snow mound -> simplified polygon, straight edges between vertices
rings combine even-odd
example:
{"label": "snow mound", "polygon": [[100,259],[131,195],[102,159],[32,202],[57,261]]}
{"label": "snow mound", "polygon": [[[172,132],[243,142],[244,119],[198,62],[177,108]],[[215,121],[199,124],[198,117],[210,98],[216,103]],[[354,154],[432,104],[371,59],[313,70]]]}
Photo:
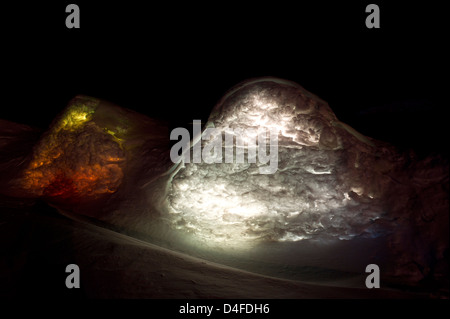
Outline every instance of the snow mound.
{"label": "snow mound", "polygon": [[[75,209],[80,204],[109,199],[110,195],[116,193],[132,180],[136,179],[135,174],[141,174],[146,168],[147,161],[142,161],[143,155],[151,153],[154,149],[158,149],[160,159],[164,159],[164,154],[160,152],[164,145],[168,145],[167,136],[167,126],[133,111],[116,106],[108,102],[86,96],[77,96],[69,102],[68,106],[57,116],[48,129],[34,146],[28,160],[28,164],[14,184],[19,193],[24,194],[29,197],[40,197],[59,206],[69,206]],[[155,162],[164,162],[164,160],[153,160],[148,164],[155,170],[163,171],[167,169],[163,164],[155,165]]]}
{"label": "snow mound", "polygon": [[[384,198],[392,181],[385,173],[395,165],[395,153],[392,147],[364,136],[339,121],[326,102],[310,93],[295,83],[275,78],[260,78],[239,84],[228,92],[215,107],[210,116],[207,127],[214,127],[225,133],[254,128],[276,129],[278,133],[278,170],[273,174],[260,174],[260,163],[225,163],[224,157],[221,163],[186,163],[173,178],[169,195],[173,226],[196,234],[207,241],[273,240],[278,241],[294,241],[312,238],[330,238],[349,239],[356,236],[376,237],[389,231],[389,222],[384,205]],[[209,140],[201,140],[202,148],[208,145]],[[244,154],[249,154],[249,148],[245,144]],[[226,152],[224,144],[222,154]]]}

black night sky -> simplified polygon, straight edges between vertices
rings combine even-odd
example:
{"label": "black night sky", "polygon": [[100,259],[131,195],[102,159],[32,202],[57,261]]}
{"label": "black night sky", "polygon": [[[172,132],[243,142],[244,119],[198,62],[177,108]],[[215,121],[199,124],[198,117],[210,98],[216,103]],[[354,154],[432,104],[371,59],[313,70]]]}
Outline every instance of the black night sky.
{"label": "black night sky", "polygon": [[432,5],[378,1],[381,12],[381,29],[366,29],[365,24],[367,1],[329,3],[321,1],[311,4],[280,2],[275,4],[223,2],[206,5],[192,2],[156,4],[108,2],[93,3],[79,1],[81,16],[81,29],[68,29],[64,26],[67,1],[58,3],[17,3],[4,6],[1,22],[2,34],[2,103],[0,118],[45,128],[75,94],[85,94],[104,99],[153,117],[169,120],[174,125],[186,125],[194,119],[206,120],[212,107],[229,88],[245,79],[261,76],[275,76],[294,81],[328,102],[338,118],[368,136],[426,151],[445,151],[440,139],[445,133],[445,109],[437,100],[443,67],[442,63],[444,39],[439,35],[438,9]]}

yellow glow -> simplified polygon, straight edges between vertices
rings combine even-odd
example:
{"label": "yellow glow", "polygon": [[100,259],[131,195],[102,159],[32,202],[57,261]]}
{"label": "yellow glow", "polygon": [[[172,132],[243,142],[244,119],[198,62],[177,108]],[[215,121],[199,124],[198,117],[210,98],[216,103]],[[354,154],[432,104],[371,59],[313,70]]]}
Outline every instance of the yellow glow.
{"label": "yellow glow", "polygon": [[91,117],[89,113],[82,111],[74,110],[68,114],[67,115],[64,119],[62,119],[59,129],[73,130],[79,127],[89,120],[90,120],[90,116]]}
{"label": "yellow glow", "polygon": [[122,145],[124,141],[125,140],[116,136],[117,132],[115,132],[107,128],[104,128],[104,130],[107,134],[111,135],[114,139],[119,145],[122,149]]}
{"label": "yellow glow", "polygon": [[72,116],[74,120],[83,122],[87,120],[88,113],[84,112],[79,112],[81,113],[74,113]]}
{"label": "yellow glow", "polygon": [[68,107],[55,126],[55,131],[66,130],[73,131],[92,119],[92,115],[93,115],[98,104],[98,101],[83,101],[82,103],[75,101],[72,105]]}

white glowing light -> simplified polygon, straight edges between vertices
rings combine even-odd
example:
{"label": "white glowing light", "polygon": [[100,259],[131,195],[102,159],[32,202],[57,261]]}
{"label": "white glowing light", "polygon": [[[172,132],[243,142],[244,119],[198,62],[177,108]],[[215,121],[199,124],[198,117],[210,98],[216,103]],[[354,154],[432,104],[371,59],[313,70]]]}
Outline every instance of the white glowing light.
{"label": "white glowing light", "polygon": [[363,194],[363,190],[362,187],[352,187],[351,190],[355,193],[360,196]]}
{"label": "white glowing light", "polygon": [[[367,195],[362,187],[354,186],[366,181],[365,172],[346,159],[346,154],[342,151],[341,134],[357,134],[343,125],[339,126],[336,118],[325,102],[311,94],[296,84],[278,79],[263,80],[259,79],[242,85],[231,91],[220,101],[211,114],[208,125],[236,136],[237,129],[241,129],[240,137],[245,141],[244,152],[250,153],[259,128],[277,129],[281,137],[278,142],[279,158],[279,168],[274,174],[261,174],[258,162],[223,162],[214,164],[196,163],[187,163],[173,177],[168,199],[171,223],[177,228],[184,230],[209,243],[217,243],[221,245],[240,245],[244,242],[259,240],[296,241],[323,236],[347,239],[354,237],[371,224],[376,214],[373,210],[369,213],[364,203],[352,199],[349,193],[354,192],[359,195]],[[357,136],[347,147],[355,146],[355,154],[368,145]],[[377,196],[371,193],[367,198],[376,200]],[[338,174],[344,174],[345,178],[338,178]]]}

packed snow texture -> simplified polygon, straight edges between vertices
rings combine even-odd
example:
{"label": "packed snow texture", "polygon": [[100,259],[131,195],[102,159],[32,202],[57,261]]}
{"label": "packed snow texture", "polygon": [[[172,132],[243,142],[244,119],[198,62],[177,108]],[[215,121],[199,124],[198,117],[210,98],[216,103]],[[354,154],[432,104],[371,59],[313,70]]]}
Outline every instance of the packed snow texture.
{"label": "packed snow texture", "polygon": [[122,181],[123,175],[122,167],[125,160],[125,155],[119,144],[120,140],[113,134],[109,134],[106,128],[100,127],[92,118],[100,101],[95,99],[79,97],[73,100],[69,108],[55,120],[50,131],[43,137],[35,148],[33,159],[25,175],[22,187],[38,196],[71,198],[95,196],[96,194],[111,193],[115,192]]}
{"label": "packed snow texture", "polygon": [[53,203],[75,205],[82,202],[88,202],[106,197],[104,195],[116,193],[120,187],[124,186],[123,179],[125,174],[132,178],[137,172],[133,171],[133,167],[143,168],[143,165],[136,165],[136,160],[140,161],[147,153],[148,160],[157,161],[148,156],[156,147],[160,149],[162,145],[166,144],[167,128],[160,123],[130,110],[124,109],[107,102],[87,96],[78,96],[71,100],[67,108],[58,115],[47,130],[33,147],[31,152],[24,161],[27,165],[20,175],[10,183],[11,191],[29,197],[42,197]]}
{"label": "packed snow texture", "polygon": [[[225,163],[224,158],[221,164],[186,163],[173,178],[169,195],[173,223],[176,228],[193,232],[205,240],[233,243],[244,240],[294,241],[312,238],[329,238],[350,239],[355,236],[375,237],[389,231],[389,221],[382,201],[392,181],[386,173],[392,166],[394,155],[392,148],[363,136],[339,121],[326,103],[297,84],[282,79],[264,78],[243,83],[232,89],[214,108],[206,126],[213,127],[227,133],[251,129],[275,129],[279,132],[278,141],[278,170],[273,174],[259,174],[260,163]],[[202,150],[209,141],[202,140]],[[243,150],[248,155],[248,147]]]}

